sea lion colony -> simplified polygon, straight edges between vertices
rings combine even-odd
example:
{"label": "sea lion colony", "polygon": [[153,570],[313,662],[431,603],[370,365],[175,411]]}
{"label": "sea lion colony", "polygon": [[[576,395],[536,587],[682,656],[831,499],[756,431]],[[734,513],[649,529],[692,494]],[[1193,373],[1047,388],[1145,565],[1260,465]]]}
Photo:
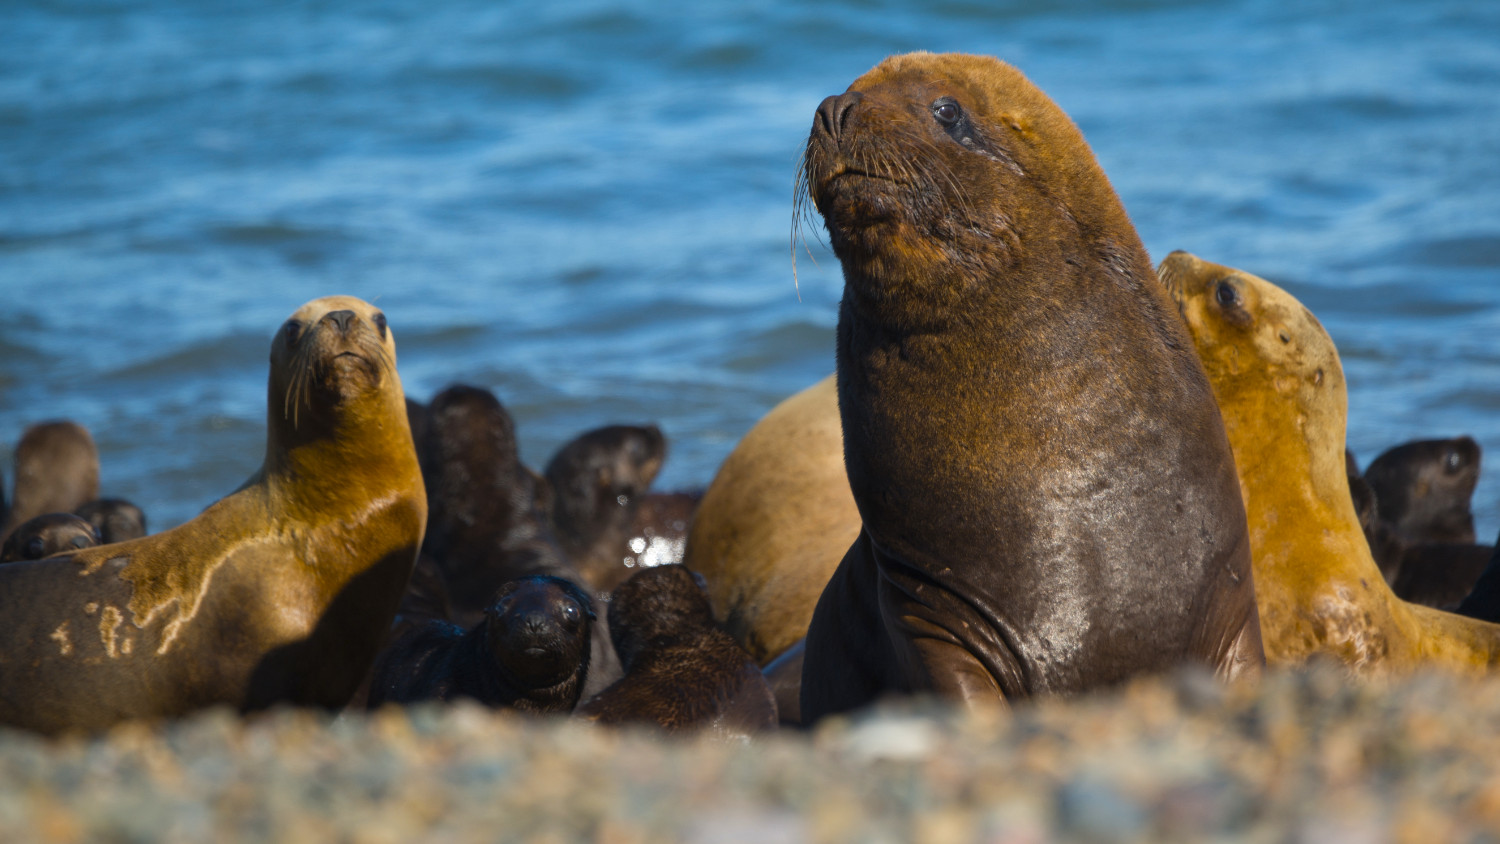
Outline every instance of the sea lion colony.
{"label": "sea lion colony", "polygon": [[[933,693],[978,708],[1043,693],[1077,693],[1188,662],[1206,664],[1227,680],[1256,676],[1262,667],[1331,653],[1356,670],[1490,669],[1500,651],[1489,573],[1474,587],[1493,549],[1475,545],[1468,503],[1478,471],[1478,446],[1467,438],[1402,445],[1361,472],[1343,447],[1343,378],[1334,346],[1309,312],[1269,282],[1177,252],[1154,271],[1118,199],[1068,116],[1013,68],[989,57],[917,53],[889,58],[818,108],[800,172],[795,214],[820,213],[845,274],[834,375],[774,409],[729,456],[708,492],[645,500],[666,451],[657,428],[616,426],[581,435],[537,474],[518,460],[513,422],[493,393],[458,384],[423,404],[405,396],[397,376],[394,333],[382,311],[349,296],[318,299],[294,312],[272,339],[265,464],[249,481],[183,525],[151,536],[134,504],[98,497],[99,461],[87,431],[66,421],[34,426],[18,444],[0,602],[0,723],[56,734],[226,704],[247,711],[285,703],[328,708],[463,697],[526,711],[741,736],[860,707],[888,694]],[[1468,617],[1410,603],[1456,604],[1463,597]]]}

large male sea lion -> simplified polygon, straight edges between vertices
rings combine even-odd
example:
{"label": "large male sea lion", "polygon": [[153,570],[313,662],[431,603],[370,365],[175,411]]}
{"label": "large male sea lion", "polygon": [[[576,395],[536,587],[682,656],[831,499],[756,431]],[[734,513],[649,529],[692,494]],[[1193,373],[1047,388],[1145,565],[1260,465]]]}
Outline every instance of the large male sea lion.
{"label": "large male sea lion", "polygon": [[835,378],[830,376],[779,403],[746,434],[723,463],[698,506],[688,536],[683,563],[706,578],[716,619],[763,666],[804,638],[821,592],[860,529],[860,518],[846,477]]}
{"label": "large male sea lion", "polygon": [[1429,665],[1474,670],[1492,667],[1500,656],[1500,626],[1404,602],[1395,597],[1373,560],[1351,498],[1344,456],[1347,392],[1341,365],[1332,341],[1313,315],[1289,294],[1262,278],[1176,251],[1160,264],[1159,274],[1181,308],[1212,383],[1234,451],[1247,512],[1263,640],[1268,663],[1299,663],[1319,653],[1335,656],[1357,671],[1407,670]]}
{"label": "large male sea lion", "polygon": [[989,57],[917,53],[889,58],[819,107],[804,160],[804,178],[845,272],[836,354],[845,461],[863,528],[818,602],[807,637],[800,713],[806,721],[859,706],[888,691],[929,691],[974,704],[1033,694],[1079,692],[1194,660],[1234,677],[1262,663],[1244,518],[1232,457],[1203,368],[1122,207],[1073,122],[1015,69]]}
{"label": "large male sea lion", "polygon": [[391,621],[417,554],[427,516],[423,489],[396,369],[395,346],[382,313],[361,300],[341,296],[314,300],[296,311],[278,331],[271,346],[267,446],[263,467],[241,487],[181,526],[148,537],[47,559],[0,566],[0,723],[51,733],[72,729],[101,729],[124,719],[175,716],[218,703],[251,710],[279,702],[330,707],[343,706],[368,670]]}

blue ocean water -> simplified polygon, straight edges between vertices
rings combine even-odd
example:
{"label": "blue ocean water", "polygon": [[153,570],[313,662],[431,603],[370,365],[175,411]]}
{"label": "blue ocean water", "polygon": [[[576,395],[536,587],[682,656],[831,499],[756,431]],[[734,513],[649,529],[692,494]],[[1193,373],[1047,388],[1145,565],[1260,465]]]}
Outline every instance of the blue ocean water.
{"label": "blue ocean water", "polygon": [[[0,5],[0,443],[9,444],[34,420],[68,416],[89,426],[101,446],[104,492],[141,503],[158,529],[184,520],[241,482],[262,458],[267,350],[276,326],[304,300],[339,292],[378,301],[391,320],[407,393],[423,399],[455,380],[493,387],[517,418],[525,458],[536,467],[575,433],[606,422],[658,421],[672,442],[662,487],[705,485],[734,442],[775,402],[831,371],[840,273],[831,255],[800,261],[795,285],[789,249],[794,167],[817,105],[887,54],[917,49],[993,53],[1020,67],[1079,122],[1156,260],[1176,247],[1277,280],[1314,310],[1339,344],[1351,384],[1349,443],[1363,461],[1401,440],[1470,433],[1500,460],[1500,4],[1463,2],[1228,1],[998,2],[569,2],[17,0]],[[1485,539],[1500,526],[1500,468],[1482,478],[1475,508]]]}

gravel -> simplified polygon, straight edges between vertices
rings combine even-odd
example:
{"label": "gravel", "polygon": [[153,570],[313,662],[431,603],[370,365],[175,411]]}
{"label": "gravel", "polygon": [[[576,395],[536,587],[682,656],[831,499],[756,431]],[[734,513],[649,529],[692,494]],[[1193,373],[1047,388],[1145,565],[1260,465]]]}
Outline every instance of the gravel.
{"label": "gravel", "polygon": [[370,715],[281,710],[247,718],[219,709],[166,725],[126,724],[98,737],[52,740],[0,729],[0,841],[9,842],[560,842],[738,844],[813,842],[1104,842],[1165,841],[1366,842],[1500,841],[1500,679],[1473,680],[1427,674],[1369,682],[1327,666],[1299,672],[1274,672],[1255,686],[1223,687],[1204,674],[1189,671],[1074,699],[1047,699],[988,712],[963,713],[929,700],[894,703],[804,732],[782,731],[750,743],[668,738],[646,730],[613,730],[560,718],[539,719],[467,705],[388,708]]}

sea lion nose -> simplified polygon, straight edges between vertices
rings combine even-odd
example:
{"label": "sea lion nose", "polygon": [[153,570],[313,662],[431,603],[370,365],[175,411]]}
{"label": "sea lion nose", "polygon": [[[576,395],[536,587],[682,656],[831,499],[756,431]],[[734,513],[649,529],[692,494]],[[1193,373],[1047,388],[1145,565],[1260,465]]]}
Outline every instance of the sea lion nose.
{"label": "sea lion nose", "polygon": [[342,334],[347,334],[352,320],[356,314],[351,310],[339,310],[327,313],[323,318],[324,321],[332,321],[339,329]]}
{"label": "sea lion nose", "polygon": [[817,110],[817,127],[836,141],[844,128],[850,112],[863,98],[862,92],[848,91],[843,94],[826,97]]}

